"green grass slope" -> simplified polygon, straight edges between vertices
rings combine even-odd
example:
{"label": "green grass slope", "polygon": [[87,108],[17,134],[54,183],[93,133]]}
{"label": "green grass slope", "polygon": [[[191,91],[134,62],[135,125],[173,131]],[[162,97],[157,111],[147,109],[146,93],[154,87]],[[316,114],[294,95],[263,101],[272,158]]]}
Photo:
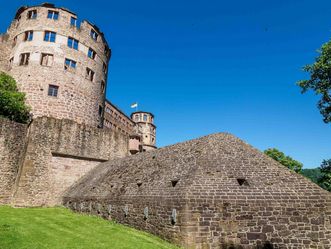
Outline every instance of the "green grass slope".
{"label": "green grass slope", "polygon": [[132,249],[175,249],[176,247],[156,237],[146,233],[96,217],[77,214],[63,208],[28,208],[16,209],[4,206],[0,206],[0,249]]}

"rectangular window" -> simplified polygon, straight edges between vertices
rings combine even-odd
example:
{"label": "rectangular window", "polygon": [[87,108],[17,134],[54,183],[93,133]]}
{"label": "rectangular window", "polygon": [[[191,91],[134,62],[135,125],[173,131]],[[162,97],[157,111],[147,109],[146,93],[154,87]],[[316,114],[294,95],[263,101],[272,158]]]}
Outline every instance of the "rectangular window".
{"label": "rectangular window", "polygon": [[96,42],[98,38],[98,35],[95,30],[91,29],[90,35],[92,38],[92,40],[93,38]]}
{"label": "rectangular window", "polygon": [[57,97],[58,95],[58,91],[59,87],[54,85],[49,85],[48,92],[48,96]]}
{"label": "rectangular window", "polygon": [[77,27],[77,19],[75,17],[71,17],[70,21],[70,25],[74,27]]}
{"label": "rectangular window", "polygon": [[49,9],[47,18],[49,19],[58,20],[59,14],[59,12],[50,10]]}
{"label": "rectangular window", "polygon": [[78,47],[79,41],[71,37],[68,37],[68,39],[67,43],[68,47],[72,48],[76,50],[78,50]]}
{"label": "rectangular window", "polygon": [[85,78],[93,82],[95,73],[90,68],[86,68],[86,73]]}
{"label": "rectangular window", "polygon": [[30,19],[36,19],[37,17],[37,10],[30,10],[29,12],[28,10],[27,18]]}
{"label": "rectangular window", "polygon": [[105,89],[105,82],[103,81],[101,81],[101,92],[104,93]]}
{"label": "rectangular window", "polygon": [[147,121],[147,115],[145,113],[143,116],[143,121]]}
{"label": "rectangular window", "polygon": [[17,43],[17,36],[15,36],[13,40],[12,47],[15,47]]}
{"label": "rectangular window", "polygon": [[99,106],[99,116],[102,116],[103,108],[102,106]]}
{"label": "rectangular window", "polygon": [[51,31],[45,31],[44,37],[44,41],[51,42],[55,42],[56,38],[56,33]]}
{"label": "rectangular window", "polygon": [[107,66],[104,62],[103,64],[103,71],[106,75],[107,71]]}
{"label": "rectangular window", "polygon": [[93,49],[89,48],[88,53],[88,57],[92,59],[95,59],[96,55],[96,53]]}
{"label": "rectangular window", "polygon": [[29,63],[30,53],[22,53],[20,56],[20,60],[19,64],[20,66],[24,65],[28,65]]}
{"label": "rectangular window", "polygon": [[24,35],[24,41],[32,41],[33,39],[33,31],[26,31]]}
{"label": "rectangular window", "polygon": [[74,61],[70,59],[66,58],[65,61],[65,67],[64,65],[65,70],[70,69],[68,68],[72,68],[75,69],[76,67],[76,63],[77,65],[76,61]]}
{"label": "rectangular window", "polygon": [[104,52],[107,58],[108,56],[109,58],[110,51],[108,46],[106,44],[104,51]]}
{"label": "rectangular window", "polygon": [[9,71],[11,69],[13,65],[14,57],[12,57],[9,61]]}
{"label": "rectangular window", "polygon": [[41,60],[40,64],[43,66],[47,66],[49,67],[53,65],[53,62],[54,58],[53,54],[49,54],[43,53],[41,55]]}

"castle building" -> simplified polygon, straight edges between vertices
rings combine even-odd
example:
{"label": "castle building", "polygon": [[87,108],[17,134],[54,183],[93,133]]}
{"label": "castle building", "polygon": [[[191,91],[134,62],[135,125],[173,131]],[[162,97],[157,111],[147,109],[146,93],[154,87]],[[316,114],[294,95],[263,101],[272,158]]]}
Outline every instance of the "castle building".
{"label": "castle building", "polygon": [[104,123],[104,127],[107,128],[119,131],[120,132],[127,135],[131,135],[134,131],[136,124],[133,120],[124,113],[117,107],[109,101],[107,99],[105,103]]}
{"label": "castle building", "polygon": [[[34,118],[45,116],[60,119],[66,119],[96,127],[116,130],[128,136],[133,136],[136,142],[137,133],[144,141],[144,145],[140,146],[140,151],[148,150],[155,147],[155,126],[153,138],[143,129],[140,121],[136,123],[118,108],[105,98],[107,83],[108,64],[111,56],[111,50],[103,34],[98,27],[85,20],[80,22],[76,14],[64,8],[59,8],[52,4],[46,3],[39,6],[23,7],[19,9],[6,33],[0,35],[0,70],[14,77],[17,82],[19,91],[26,93],[26,100],[31,109]],[[153,126],[153,122],[149,122],[146,126]],[[153,139],[153,142],[146,142],[147,139]]]}
{"label": "castle building", "polygon": [[156,148],[155,144],[156,142],[156,127],[154,124],[154,116],[152,113],[140,111],[138,111],[131,114],[131,118],[136,124],[136,134],[140,134],[140,142],[142,151],[147,151],[152,150]]}
{"label": "castle building", "polygon": [[43,4],[39,6],[27,7],[21,7],[17,12],[14,19],[6,33],[1,35],[0,44],[0,70],[9,73],[17,81],[19,90],[26,93],[27,104],[31,106],[34,117],[47,116],[62,119],[68,119],[94,126],[101,124],[103,114],[108,63],[111,56],[111,51],[104,36],[96,26],[87,21],[78,22],[77,15],[66,9],[56,7],[52,4]]}

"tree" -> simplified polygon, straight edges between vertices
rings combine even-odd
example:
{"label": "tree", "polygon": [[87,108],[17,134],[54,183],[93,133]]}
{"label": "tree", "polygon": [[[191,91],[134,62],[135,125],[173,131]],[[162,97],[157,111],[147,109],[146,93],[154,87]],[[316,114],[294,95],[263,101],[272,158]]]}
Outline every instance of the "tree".
{"label": "tree", "polygon": [[321,95],[321,98],[318,103],[318,107],[323,117],[323,121],[326,123],[331,123],[331,39],[328,43],[323,44],[319,52],[320,54],[315,58],[315,62],[313,64],[304,66],[303,69],[306,73],[307,71],[310,75],[310,79],[306,80],[302,80],[297,83],[301,88],[303,93],[309,90],[313,90],[317,95]]}
{"label": "tree", "polygon": [[327,159],[329,160],[323,160],[322,164],[321,164],[320,168],[322,175],[318,182],[321,187],[331,192],[331,159]]}
{"label": "tree", "polygon": [[321,180],[322,174],[320,168],[314,168],[310,169],[303,169],[301,172],[302,175],[308,178],[313,182],[320,185],[319,182],[320,178]]}
{"label": "tree", "polygon": [[0,115],[14,121],[22,123],[27,123],[30,117],[29,113],[30,109],[25,103],[25,93],[18,92],[16,82],[12,77],[0,71]]}
{"label": "tree", "polygon": [[293,159],[289,156],[287,156],[282,152],[274,148],[270,148],[264,151],[264,153],[270,157],[277,161],[288,168],[295,171],[295,172],[300,173],[302,169],[303,165],[303,164]]}

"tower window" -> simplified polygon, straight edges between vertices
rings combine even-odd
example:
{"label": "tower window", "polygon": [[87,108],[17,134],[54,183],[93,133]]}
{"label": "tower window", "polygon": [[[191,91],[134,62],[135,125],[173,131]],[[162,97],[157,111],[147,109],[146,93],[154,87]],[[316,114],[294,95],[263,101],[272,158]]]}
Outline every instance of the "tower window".
{"label": "tower window", "polygon": [[32,41],[33,39],[33,31],[26,31],[24,34],[24,41]]}
{"label": "tower window", "polygon": [[102,116],[103,108],[103,107],[99,105],[99,112],[98,110],[99,113],[100,118]]}
{"label": "tower window", "polygon": [[76,67],[76,63],[77,65],[76,61],[74,61],[70,59],[66,58],[65,61],[64,69],[66,70],[70,68],[71,68],[75,69]]}
{"label": "tower window", "polygon": [[68,47],[72,48],[76,50],[78,50],[78,47],[79,41],[71,37],[68,37],[68,41],[67,43]]}
{"label": "tower window", "polygon": [[20,56],[20,60],[19,64],[20,66],[24,65],[28,65],[29,63],[30,53],[22,53]]}
{"label": "tower window", "polygon": [[104,51],[104,52],[107,58],[108,56],[109,58],[110,52],[109,47],[106,45]]}
{"label": "tower window", "polygon": [[105,89],[105,82],[103,81],[101,81],[101,92],[104,93]]}
{"label": "tower window", "polygon": [[58,95],[58,91],[59,87],[54,85],[49,85],[48,92],[48,96],[57,97]]}
{"label": "tower window", "polygon": [[47,18],[49,19],[58,20],[59,16],[59,12],[50,10],[48,10],[48,14]]}
{"label": "tower window", "polygon": [[147,115],[145,113],[143,116],[143,121],[147,121]]}
{"label": "tower window", "polygon": [[96,31],[92,29],[91,30],[90,35],[92,38],[92,40],[93,38],[96,42],[98,38],[98,35]]}
{"label": "tower window", "polygon": [[48,66],[48,67],[52,66],[54,57],[53,54],[49,54],[43,53],[41,55],[41,63],[39,63],[43,66]]}
{"label": "tower window", "polygon": [[56,38],[56,33],[51,31],[45,31],[44,37],[44,41],[51,42],[55,42]]}
{"label": "tower window", "polygon": [[27,18],[30,19],[36,19],[37,17],[37,10],[30,10],[29,12],[28,10]]}
{"label": "tower window", "polygon": [[90,68],[86,68],[86,73],[85,78],[93,82],[95,73]]}
{"label": "tower window", "polygon": [[17,43],[17,37],[16,35],[13,39],[12,47],[15,47]]}
{"label": "tower window", "polygon": [[9,71],[11,69],[13,65],[14,57],[12,57],[9,61]]}
{"label": "tower window", "polygon": [[93,49],[89,48],[88,53],[88,57],[92,59],[95,59],[96,55],[96,53]]}
{"label": "tower window", "polygon": [[107,71],[107,67],[106,63],[103,63],[103,71],[106,75]]}
{"label": "tower window", "polygon": [[74,27],[77,27],[77,19],[75,17],[71,17],[70,21],[70,25]]}

